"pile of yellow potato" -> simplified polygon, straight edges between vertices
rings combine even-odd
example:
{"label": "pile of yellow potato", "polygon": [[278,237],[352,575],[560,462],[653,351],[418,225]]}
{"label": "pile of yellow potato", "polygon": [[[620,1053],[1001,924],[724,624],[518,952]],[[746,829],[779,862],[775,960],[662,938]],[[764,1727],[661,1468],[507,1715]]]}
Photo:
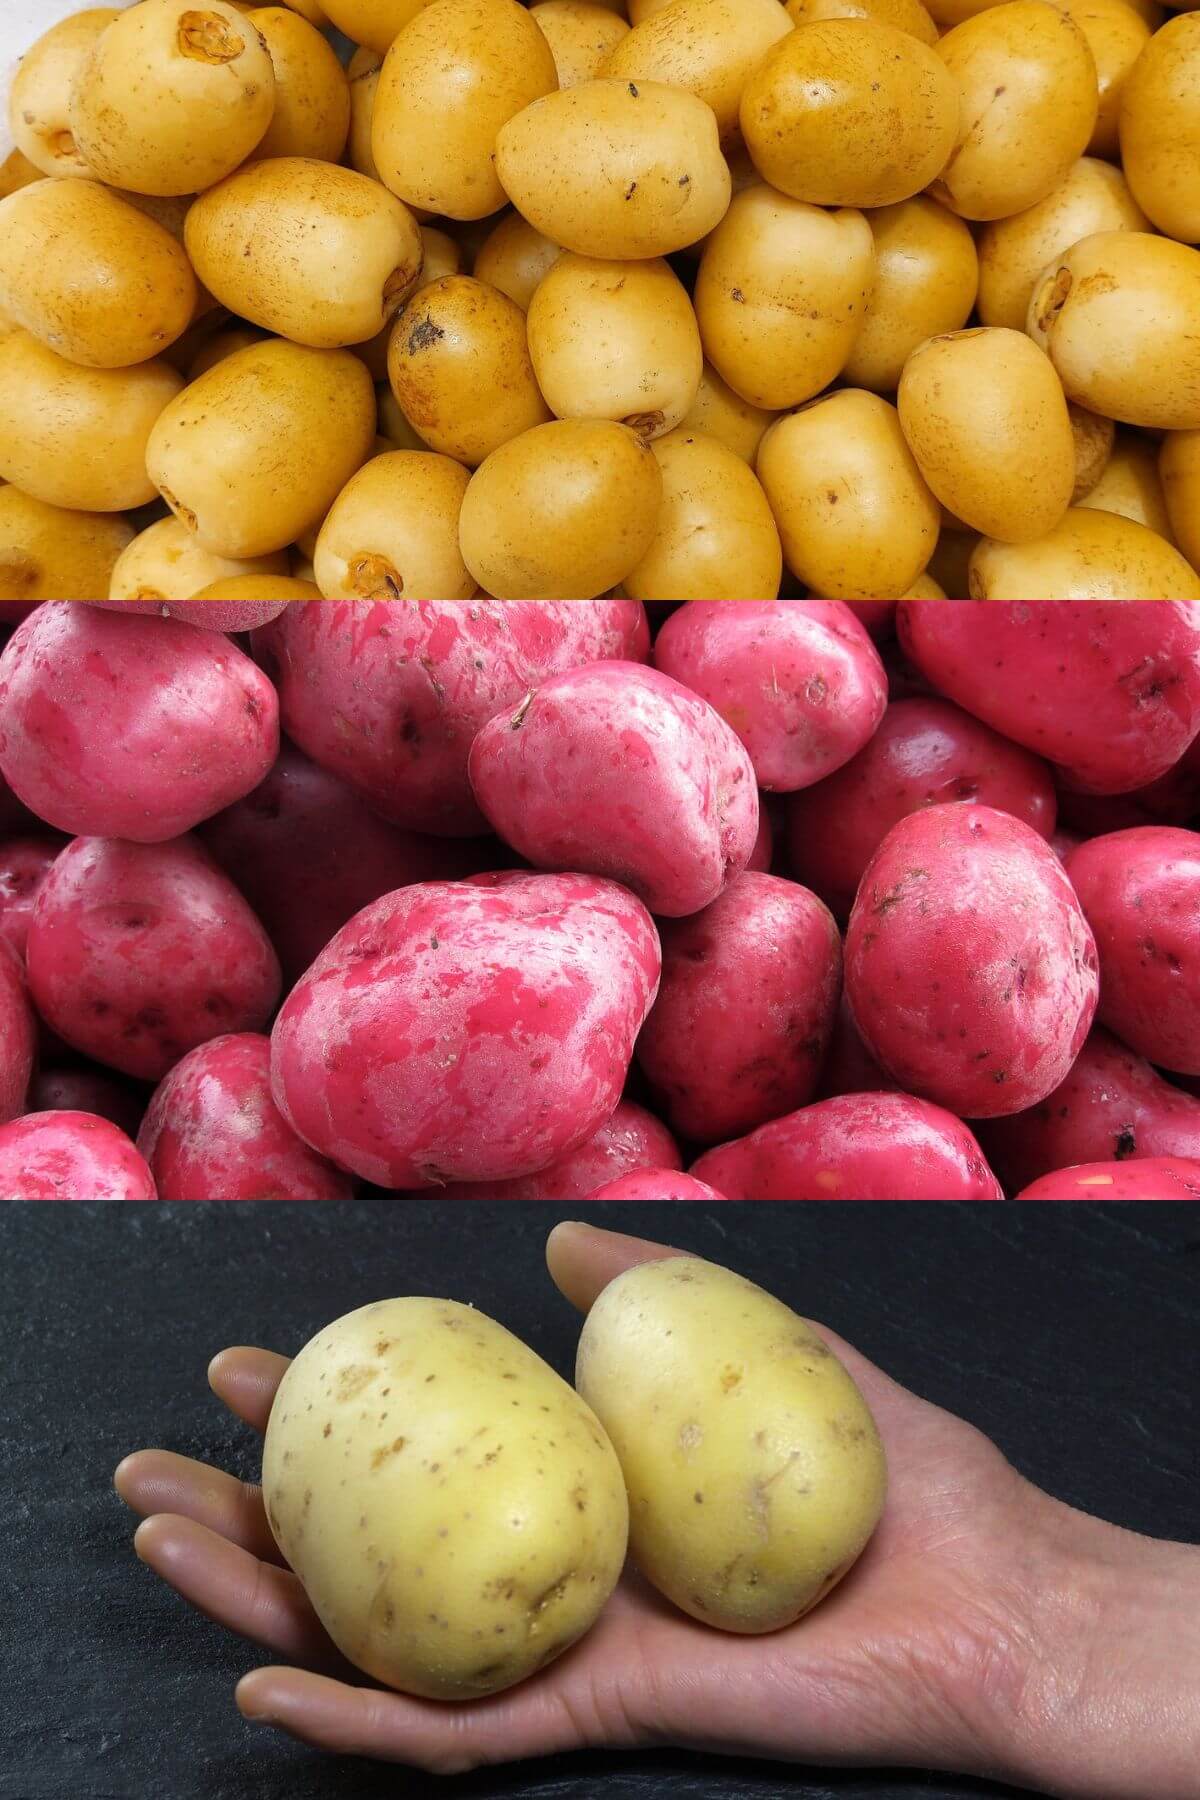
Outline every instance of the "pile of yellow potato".
{"label": "pile of yellow potato", "polygon": [[[218,583],[263,598],[681,598],[1200,597],[1200,12],[1165,13],[1153,0],[662,0],[295,0],[291,7],[143,0],[73,14],[29,48],[9,96],[15,150],[0,175],[0,479],[0,598],[190,598]],[[360,46],[345,66],[329,26]]]}

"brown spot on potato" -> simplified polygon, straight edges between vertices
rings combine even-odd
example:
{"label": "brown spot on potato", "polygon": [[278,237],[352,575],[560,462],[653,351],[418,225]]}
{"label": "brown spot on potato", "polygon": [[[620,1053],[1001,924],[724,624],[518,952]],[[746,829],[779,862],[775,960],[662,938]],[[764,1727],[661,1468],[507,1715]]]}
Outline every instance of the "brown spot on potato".
{"label": "brown spot on potato", "polygon": [[392,1456],[397,1454],[404,1449],[407,1441],[405,1437],[399,1436],[391,1444],[377,1449],[372,1456],[371,1467],[373,1471],[383,1466]]}
{"label": "brown spot on potato", "polygon": [[246,49],[245,41],[231,24],[219,14],[209,11],[189,10],[180,14],[177,36],[177,48],[183,57],[213,66],[226,64],[236,59]]}
{"label": "brown spot on potato", "polygon": [[356,1397],[375,1377],[376,1371],[364,1365],[350,1365],[341,1371],[337,1384],[337,1397],[339,1401],[345,1403]]}

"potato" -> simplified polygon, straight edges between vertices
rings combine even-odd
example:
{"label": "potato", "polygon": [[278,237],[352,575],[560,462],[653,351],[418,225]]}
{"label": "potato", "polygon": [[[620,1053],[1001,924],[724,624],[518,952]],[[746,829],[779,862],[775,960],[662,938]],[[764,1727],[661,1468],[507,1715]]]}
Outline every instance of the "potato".
{"label": "potato", "polygon": [[590,1409],[532,1350],[494,1321],[465,1305],[434,1299],[409,1297],[368,1305],[327,1327],[308,1343],[286,1371],[272,1408],[263,1451],[263,1489],[268,1521],[284,1556],[298,1574],[325,1629],[345,1656],[384,1685],[436,1700],[477,1699],[506,1688],[545,1667],[591,1628],[620,1576],[627,1547],[628,1505],[617,1457]]}
{"label": "potato", "polygon": [[1157,464],[1156,446],[1134,432],[1123,430],[1117,435],[1114,428],[1111,451],[1098,477],[1078,504],[1121,515],[1147,527],[1171,544],[1175,541]]}
{"label": "potato", "polygon": [[476,278],[500,290],[526,311],[538,285],[561,253],[561,247],[547,239],[514,210],[504,215],[485,240],[475,258],[473,271]]}
{"label": "potato", "polygon": [[[1079,159],[1058,186],[1036,205],[985,225],[978,239],[979,267],[978,307],[980,322],[1024,331],[1032,293],[1047,265],[1055,262],[1079,239],[1099,231],[1146,231],[1148,222],[1133,197],[1121,170],[1089,156]],[[1116,1],[1127,10],[1126,0]]]}
{"label": "potato", "polygon": [[559,90],[597,77],[608,54],[629,32],[628,23],[613,9],[584,0],[542,0],[529,8],[530,14],[549,44],[555,65]]}
{"label": "potato", "polygon": [[1083,506],[1071,509],[1045,537],[1016,546],[983,538],[976,547],[970,561],[969,590],[974,599],[1014,599],[1034,592],[1049,599],[1105,600],[1200,599],[1200,576],[1168,542],[1132,518]]}
{"label": "potato", "polygon": [[870,228],[861,212],[846,209],[831,214],[757,184],[736,196],[703,252],[693,298],[707,359],[741,398],[760,408],[779,411],[813,398],[839,374],[851,353],[873,288],[875,255]]}
{"label": "potato", "polygon": [[76,11],[54,24],[26,50],[14,73],[9,94],[8,116],[13,142],[37,171],[46,176],[87,176],[92,173],[69,127],[69,110],[75,79],[99,36],[118,18],[121,9],[105,7]]}
{"label": "potato", "polygon": [[583,1198],[591,1200],[724,1200],[724,1196],[707,1184],[696,1180],[689,1175],[668,1170],[642,1169],[613,1180]]}
{"label": "potato", "polygon": [[959,129],[959,103],[955,80],[937,53],[908,33],[876,19],[834,18],[798,27],[774,46],[747,81],[740,105],[740,128],[755,165],[768,183],[795,199],[832,206],[877,207],[905,200],[927,187],[945,168]]}
{"label": "potato", "polygon": [[[880,209],[867,214],[875,249],[875,282],[860,328],[842,373],[847,383],[885,394],[894,393],[906,358],[924,339],[963,328],[975,303],[980,271],[974,240],[966,223],[924,194]],[[1023,329],[1024,312],[1016,324]]]}
{"label": "potato", "polygon": [[31,1112],[0,1128],[0,1191],[10,1200],[153,1200],[158,1197],[147,1165],[125,1133],[103,1118],[82,1111],[58,1110]]}
{"label": "potato", "polygon": [[449,1184],[438,1192],[441,1199],[554,1200],[591,1198],[597,1186],[650,1168],[668,1173],[681,1171],[682,1160],[679,1148],[666,1126],[645,1108],[623,1099],[605,1124],[580,1147],[536,1174],[503,1183],[479,1184]]}
{"label": "potato", "polygon": [[1023,1190],[1016,1198],[1024,1200],[1155,1200],[1200,1198],[1200,1162],[1172,1157],[1160,1157],[1126,1163],[1122,1161],[1089,1163],[1053,1172]]}
{"label": "potato", "polygon": [[727,212],[731,190],[729,167],[721,153],[715,114],[693,94],[660,83],[597,79],[537,100],[502,126],[496,140],[496,170],[504,191],[530,223],[552,241],[585,256],[628,259],[663,257],[703,238]]}
{"label": "potato", "polygon": [[1086,38],[1096,64],[1099,108],[1095,127],[1087,147],[1090,154],[1099,157],[1119,157],[1118,120],[1125,81],[1151,37],[1151,26],[1128,0],[1051,0],[1075,21]]}
{"label": "potato", "polygon": [[905,31],[927,45],[935,46],[939,35],[937,27],[921,0],[786,0],[786,10],[796,26],[817,22],[832,18],[859,18],[878,21]]}
{"label": "potato", "polygon": [[[132,613],[152,613],[184,622],[202,629],[233,633],[252,630],[275,618],[292,599],[319,598],[319,590],[284,576],[244,575],[224,578],[186,600],[122,600],[92,601],[88,603],[103,610]],[[284,596],[267,599],[250,597],[268,594]]]}
{"label": "potato", "polygon": [[376,181],[380,180],[372,149],[374,107],[382,64],[382,56],[361,48],[356,51],[347,68],[351,114],[346,153],[346,160],[352,168]]}
{"label": "potato", "polygon": [[1174,539],[1193,567],[1200,569],[1200,431],[1169,433],[1161,446],[1159,464],[1162,492]]}
{"label": "potato", "polygon": [[108,594],[109,600],[139,600],[158,603],[191,598],[217,579],[240,575],[288,575],[288,557],[283,551],[248,562],[224,558],[204,549],[183,521],[171,515],[146,528],[122,551],[111,573]]}
{"label": "potato", "polygon": [[225,0],[209,0],[199,9],[175,0],[143,0],[121,13],[96,40],[76,75],[69,106],[69,127],[90,171],[103,182],[150,195],[170,196],[197,193],[229,175],[258,145],[270,124],[275,104],[275,77],[267,45],[253,24]]}
{"label": "potato", "polygon": [[120,516],[63,509],[34,498],[13,484],[0,485],[0,601],[27,601],[32,605],[48,599],[81,600],[107,590],[114,564],[134,536],[134,527]]}
{"label": "potato", "polygon": [[1168,236],[1194,243],[1200,236],[1200,14],[1186,13],[1169,20],[1145,45],[1127,77],[1121,92],[1119,130],[1122,161],[1133,195],[1154,225]]}
{"label": "potato", "polygon": [[686,1613],[720,1629],[748,1634],[779,1630],[812,1609],[852,1567],[882,1515],[886,1486],[886,1458],[872,1414],[854,1382],[814,1329],[779,1301],[732,1272],[692,1257],[674,1257],[628,1269],[604,1290],[587,1317],[577,1350],[576,1385],[611,1437],[630,1498],[630,1552],[647,1579]]}
{"label": "potato", "polygon": [[328,599],[471,598],[476,586],[462,561],[458,539],[459,515],[469,479],[466,469],[448,457],[426,452],[400,450],[372,458],[351,478],[327,514],[316,543],[314,566],[321,594]]}
{"label": "potato", "polygon": [[783,570],[779,533],[762,485],[740,456],[708,433],[682,426],[654,442],[652,448],[663,478],[663,498],[656,533],[646,554],[622,582],[624,592],[641,600],[689,598],[741,599],[776,598]]}
{"label": "potato", "polygon": [[779,0],[674,0],[673,4],[644,20],[615,43],[598,75],[635,82],[652,81],[692,92],[713,109],[722,138],[737,131],[742,91],[775,43],[791,34],[793,26]]}
{"label": "potato", "polygon": [[681,423],[683,428],[701,432],[717,439],[753,469],[762,436],[777,414],[754,406],[734,392],[711,365],[704,363],[695,400]]}
{"label": "potato", "polygon": [[275,108],[266,133],[251,153],[254,157],[298,156],[339,162],[347,144],[351,112],[348,78],[331,45],[318,29],[287,6],[270,6],[255,9],[247,16],[266,42],[275,75]]}
{"label": "potato", "polygon": [[330,22],[353,42],[383,58],[400,32],[431,0],[327,0],[322,0],[322,6]]}
{"label": "potato", "polygon": [[19,329],[0,341],[0,476],[47,504],[83,511],[116,512],[144,505],[155,497],[155,485],[146,470],[147,444],[156,421],[183,386],[182,376],[158,358],[124,369],[88,369],[67,361],[28,333]]}

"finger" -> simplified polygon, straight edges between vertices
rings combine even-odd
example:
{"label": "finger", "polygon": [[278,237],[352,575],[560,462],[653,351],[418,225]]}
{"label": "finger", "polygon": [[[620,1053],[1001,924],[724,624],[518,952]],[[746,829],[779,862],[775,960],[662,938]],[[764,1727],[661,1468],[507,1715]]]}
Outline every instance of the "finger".
{"label": "finger", "polygon": [[120,1498],[143,1518],[162,1513],[183,1516],[265,1561],[279,1564],[282,1559],[266,1519],[261,1490],[218,1469],[168,1451],[151,1449],[133,1453],[124,1459],[115,1472],[114,1485]]}
{"label": "finger", "polygon": [[582,1312],[587,1312],[606,1286],[625,1270],[646,1262],[680,1256],[685,1252],[635,1237],[604,1230],[581,1222],[564,1222],[554,1228],[547,1241],[546,1258],[550,1275],[565,1297]]}
{"label": "finger", "polygon": [[273,1352],[251,1347],[234,1347],[219,1352],[209,1364],[208,1379],[213,1392],[234,1414],[260,1433],[265,1431],[276,1392],[290,1360]]}

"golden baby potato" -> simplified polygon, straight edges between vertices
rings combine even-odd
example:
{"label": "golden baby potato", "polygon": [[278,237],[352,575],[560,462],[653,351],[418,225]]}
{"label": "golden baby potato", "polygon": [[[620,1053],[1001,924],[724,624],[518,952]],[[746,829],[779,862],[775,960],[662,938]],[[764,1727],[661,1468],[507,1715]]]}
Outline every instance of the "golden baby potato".
{"label": "golden baby potato", "polygon": [[1132,431],[1123,430],[1116,434],[1113,449],[1097,481],[1076,504],[1123,515],[1147,527],[1173,545],[1175,538],[1159,472],[1157,445]]}
{"label": "golden baby potato", "polygon": [[901,427],[924,478],[939,500],[965,525],[1006,542],[1022,543],[1044,536],[1062,517],[1070,502],[1075,480],[1074,436],[1062,387],[1047,356],[1021,332],[988,326],[947,334],[928,341],[911,354],[901,376],[897,399]]}
{"label": "golden baby potato", "polygon": [[662,501],[663,477],[651,449],[629,428],[610,420],[552,420],[499,447],[471,477],[460,516],[460,541],[464,562],[481,589],[495,598],[594,599],[617,587],[642,559],[653,541]]}
{"label": "golden baby potato", "polygon": [[615,45],[599,74],[635,82],[654,81],[690,91],[712,108],[723,138],[737,130],[741,96],[748,80],[772,46],[792,33],[792,23],[779,0],[674,0],[673,4],[643,21]]}
{"label": "golden baby potato", "polygon": [[968,220],[1001,219],[1036,204],[1059,185],[1090,142],[1098,114],[1097,69],[1085,35],[1070,16],[1041,0],[1008,0],[958,24],[941,39],[936,50],[958,85],[961,103],[958,133],[952,154],[932,190],[935,197]]}
{"label": "golden baby potato", "polygon": [[938,40],[938,28],[922,0],[787,0],[786,9],[794,24],[798,26],[832,18],[852,18],[873,19],[905,31],[932,47]]}
{"label": "golden baby potato", "polygon": [[151,195],[187,195],[207,188],[235,170],[261,141],[272,119],[276,81],[266,41],[250,21],[224,0],[193,7],[176,0],[143,0],[120,14],[97,39],[77,75],[70,102],[69,123],[79,149],[96,177],[113,185]]}
{"label": "golden baby potato", "polygon": [[1151,27],[1127,0],[1051,0],[1076,21],[1087,40],[1096,66],[1098,93],[1098,116],[1087,150],[1094,156],[1114,157],[1118,155],[1118,120],[1123,90],[1128,75],[1151,37]]}
{"label": "golden baby potato", "polygon": [[596,77],[608,55],[620,40],[629,34],[629,23],[611,8],[584,0],[543,0],[530,8],[530,15],[548,41],[555,64],[558,87],[564,89]]}
{"label": "golden baby potato", "polygon": [[1147,221],[1119,168],[1091,156],[1078,159],[1061,183],[1036,205],[985,225],[978,237],[979,271],[978,311],[982,323],[1024,330],[1032,291],[1044,269],[1081,238],[1102,231],[1146,231]]}
{"label": "golden baby potato", "polygon": [[173,515],[150,524],[125,547],[111,572],[107,598],[119,600],[177,600],[191,598],[219,579],[238,576],[287,576],[290,563],[285,552],[247,561],[224,558],[202,547],[183,521]]}
{"label": "golden baby potato", "polygon": [[[462,250],[458,242],[447,234],[424,224],[420,228],[422,258],[420,272],[406,299],[410,299],[420,290],[447,276],[461,272]],[[395,319],[394,314],[379,332],[365,342],[354,345],[355,352],[363,359],[376,383],[388,381],[388,355]]]}
{"label": "golden baby potato", "polygon": [[374,180],[380,180],[372,149],[374,106],[382,65],[382,58],[378,53],[359,47],[347,67],[350,104],[350,123],[345,157],[351,167]]}
{"label": "golden baby potato", "polygon": [[693,299],[706,357],[739,396],[760,408],[779,412],[815,396],[844,369],[862,324],[876,274],[872,230],[861,212],[847,209],[831,213],[781,194],[764,184],[739,193],[703,251]]}
{"label": "golden baby potato", "polygon": [[1194,244],[1200,237],[1200,12],[1185,12],[1170,20],[1148,41],[1127,77],[1122,90],[1119,121],[1120,153],[1127,178],[1137,201],[1155,226],[1167,235]]}
{"label": "golden baby potato", "polygon": [[622,583],[623,594],[641,600],[680,599],[743,600],[777,598],[782,574],[780,537],[764,489],[744,459],[704,431],[681,427],[654,441],[651,447],[663,477],[663,496],[657,530],[648,551]]}
{"label": "golden baby potato", "polygon": [[780,531],[787,567],[814,593],[829,599],[897,598],[904,594],[927,566],[938,540],[942,514],[907,444],[895,407],[875,393],[846,387],[812,402],[773,424],[759,448],[757,470]]}
{"label": "golden baby potato", "polygon": [[721,152],[716,118],[710,107],[690,93],[660,83],[598,79],[540,98],[502,126],[496,141],[496,168],[505,192],[525,218],[552,241],[581,254],[622,260],[666,256],[704,237],[725,214],[731,193],[730,170]]}
{"label": "golden baby potato", "polygon": [[753,469],[763,434],[778,414],[754,406],[735,393],[710,364],[704,363],[695,399],[681,423],[685,427],[716,438]]}
{"label": "golden baby potato", "polygon": [[321,0],[329,21],[354,43],[383,57],[401,30],[429,4],[431,0]]}
{"label": "golden baby potato", "polygon": [[1075,480],[1071,504],[1078,505],[1099,481],[1112,454],[1115,438],[1115,425],[1111,420],[1090,412],[1070,401],[1068,408],[1075,448]]}
{"label": "golden baby potato", "polygon": [[304,18],[284,5],[255,9],[248,16],[266,42],[275,74],[275,109],[267,131],[252,152],[253,157],[300,156],[339,162],[345,149],[350,125],[350,95],[347,75],[326,37]]}
{"label": "golden baby potato", "polygon": [[867,213],[875,248],[875,283],[862,323],[842,373],[847,383],[882,393],[894,393],[907,355],[926,338],[963,327],[975,303],[979,277],[978,256],[970,229],[960,218],[924,194]]}
{"label": "golden baby potato", "polygon": [[884,1451],[869,1407],[853,1380],[812,1326],[780,1301],[732,1272],[692,1257],[674,1257],[629,1269],[605,1288],[586,1319],[577,1352],[576,1385],[607,1431],[621,1465],[630,1502],[630,1550],[644,1576],[683,1611],[712,1626],[743,1634],[767,1633],[792,1624],[828,1594],[864,1550],[883,1512],[887,1475]]}
{"label": "golden baby potato", "polygon": [[312,582],[286,576],[241,576],[221,577],[192,598],[225,601],[305,601],[322,599],[319,588]]}
{"label": "golden baby potato", "polygon": [[517,212],[512,211],[505,214],[483,242],[475,258],[473,272],[476,277],[505,294],[525,311],[543,277],[561,254],[562,247],[548,239]]}
{"label": "golden baby potato", "polygon": [[399,315],[389,344],[388,373],[391,388],[407,420],[429,447],[474,468],[501,445],[552,416],[537,384],[527,342],[525,314],[507,296],[470,276],[448,276],[420,290]]}
{"label": "golden baby potato", "polygon": [[350,351],[312,349],[274,337],[229,356],[199,378],[166,408],[151,434],[145,458],[150,477],[170,507],[188,525],[203,546],[221,556],[240,560],[266,556],[289,545],[327,512],[337,494],[370,453],[375,435],[375,396],[368,370]]}
{"label": "golden baby potato", "polygon": [[619,1578],[627,1549],[628,1507],[621,1471],[610,1443],[586,1403],[532,1350],[496,1322],[468,1306],[431,1298],[402,1298],[363,1307],[318,1332],[288,1367],[273,1404],[263,1449],[263,1497],[270,1528],[325,1629],[344,1656],[380,1683],[433,1700],[469,1700],[500,1691],[545,1667],[591,1628]]}
{"label": "golden baby potato", "polygon": [[794,198],[824,205],[876,207],[904,200],[926,188],[945,167],[959,133],[959,100],[955,80],[935,51],[908,33],[875,19],[835,18],[797,27],[762,60],[744,87],[740,109],[741,130],[754,163],[769,184]]}
{"label": "golden baby potato", "polygon": [[50,505],[91,512],[119,512],[142,506],[155,498],[155,484],[146,469],[147,445],[154,423],[183,387],[182,377],[160,358],[116,370],[88,368],[65,360],[28,332],[18,329],[0,341],[0,476]]}
{"label": "golden baby potato", "polygon": [[67,510],[47,503],[10,484],[0,485],[0,601],[86,600],[107,594],[112,568],[135,533],[131,524],[118,515]]}
{"label": "golden baby potato", "polygon": [[1169,433],[1162,442],[1159,458],[1159,472],[1165,504],[1174,540],[1193,567],[1200,568],[1200,430]]}
{"label": "golden baby potato", "polygon": [[324,520],[315,546],[314,569],[321,594],[328,599],[469,599],[475,593],[475,583],[464,564],[459,546],[459,518],[469,479],[467,470],[449,457],[426,451],[399,450],[372,457],[347,483]]}
{"label": "golden baby potato", "polygon": [[71,97],[77,75],[99,36],[119,17],[119,8],[91,8],[69,15],[52,26],[26,50],[15,71],[9,93],[8,116],[12,138],[18,149],[41,174],[48,176],[88,176],[92,172],[74,137],[69,120]]}
{"label": "golden baby potato", "polygon": [[1026,324],[1032,339],[1047,350],[1069,399],[1118,421],[1149,428],[1183,431],[1200,427],[1200,252],[1167,238],[1134,231],[1107,231],[1083,237],[1046,268],[1032,294]]}
{"label": "golden baby potato", "polygon": [[1200,599],[1200,576],[1176,549],[1143,524],[1114,512],[1072,507],[1047,535],[1019,545],[982,538],[970,561],[970,598],[1021,600],[1033,595],[1046,599]]}
{"label": "golden baby potato", "polygon": [[696,397],[703,365],[699,328],[686,290],[665,260],[625,262],[603,261],[566,252],[558,258],[534,294],[527,313],[529,352],[539,387],[551,411],[560,418],[617,418],[647,439],[658,438],[678,426]]}
{"label": "golden baby potato", "polygon": [[380,180],[404,201],[459,221],[477,220],[498,211],[505,203],[498,153],[498,132],[535,100],[556,90],[557,77],[550,47],[527,10],[514,0],[432,0],[396,38],[385,59],[374,100],[372,150]]}

